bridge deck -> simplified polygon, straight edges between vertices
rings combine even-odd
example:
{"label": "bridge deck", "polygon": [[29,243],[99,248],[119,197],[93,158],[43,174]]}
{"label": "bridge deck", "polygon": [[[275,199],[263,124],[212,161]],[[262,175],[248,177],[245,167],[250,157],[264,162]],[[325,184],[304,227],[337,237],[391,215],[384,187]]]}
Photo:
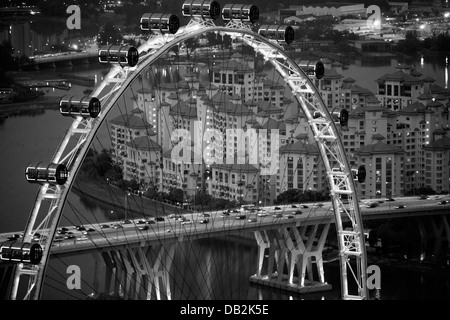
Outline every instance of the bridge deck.
{"label": "bridge deck", "polygon": [[[274,210],[274,207],[266,207],[260,212],[232,213],[228,216],[222,217],[222,211],[209,212],[209,223],[199,223],[204,217],[197,213],[189,213],[182,215],[192,223],[183,223],[172,218],[165,217],[165,221],[157,222],[152,219],[154,223],[150,224],[139,224],[137,219],[129,224],[124,224],[116,229],[110,226],[120,223],[111,221],[100,224],[85,225],[97,231],[90,232],[85,236],[73,226],[68,227],[73,234],[74,238],[53,242],[52,254],[67,254],[84,251],[126,245],[149,245],[163,241],[171,242],[211,237],[218,237],[245,232],[274,229],[284,225],[294,225],[298,226],[334,223],[334,214],[328,201],[322,208],[310,205],[306,208],[292,208],[288,206],[280,206],[281,210]],[[437,201],[442,199],[422,200],[403,198],[394,202],[384,202],[373,208],[366,208],[367,202],[372,202],[377,200],[367,200],[360,205],[362,216],[364,221],[380,219],[414,217],[434,215],[450,214],[450,205],[438,205]],[[12,233],[0,234],[0,241],[6,240]],[[239,220],[235,217],[245,213],[245,219]],[[272,216],[277,213],[282,213],[283,217],[277,218]],[[398,209],[394,207],[404,204],[405,208]],[[140,230],[144,225],[148,226],[148,230]],[[262,212],[266,212],[266,216],[257,216]],[[294,214],[297,210],[301,210],[302,214]],[[109,228],[102,228],[106,223]],[[252,218],[257,220],[250,222]]]}

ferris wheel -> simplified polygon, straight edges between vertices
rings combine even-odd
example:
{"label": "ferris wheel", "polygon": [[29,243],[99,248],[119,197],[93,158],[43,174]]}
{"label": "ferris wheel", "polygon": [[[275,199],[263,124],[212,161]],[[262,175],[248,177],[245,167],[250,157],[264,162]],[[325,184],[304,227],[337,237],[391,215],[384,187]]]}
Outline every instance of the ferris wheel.
{"label": "ferris wheel", "polygon": [[[112,154],[105,152],[111,161],[107,168],[120,168],[123,174],[139,177],[140,168],[128,160],[137,157],[128,153],[146,149],[149,153],[148,158],[140,162],[141,174],[147,188],[157,186],[164,189],[163,174],[156,178],[167,164],[163,158],[164,146],[173,146],[170,136],[180,124],[168,119],[171,113],[178,111],[187,119],[191,116],[189,106],[206,94],[205,107],[213,101],[214,91],[224,100],[222,107],[243,115],[242,110],[232,110],[230,99],[246,104],[245,110],[251,110],[259,99],[257,92],[245,87],[247,68],[231,62],[230,49],[224,50],[219,45],[225,38],[238,46],[243,62],[249,53],[259,60],[259,67],[273,74],[271,80],[288,93],[308,132],[311,144],[316,146],[318,160],[323,171],[331,205],[326,217],[335,223],[342,299],[367,299],[366,274],[366,258],[363,227],[355,184],[364,180],[364,167],[352,170],[337,128],[347,126],[348,111],[329,111],[313,81],[321,78],[325,71],[322,62],[298,63],[282,47],[294,40],[294,28],[281,25],[261,25],[257,31],[253,30],[259,15],[258,9],[251,5],[226,5],[221,9],[218,2],[206,0],[191,0],[183,3],[182,14],[192,20],[181,28],[178,16],[171,14],[144,14],[140,22],[141,29],[154,32],[139,48],[129,45],[102,47],[99,51],[99,62],[113,65],[109,72],[89,97],[64,97],[59,104],[63,116],[74,117],[73,122],[49,163],[32,163],[25,169],[28,182],[41,184],[24,233],[23,246],[14,250],[21,251],[21,257],[14,260],[18,262],[12,288],[11,299],[40,299],[50,255],[58,238],[59,226],[65,207],[71,207],[71,191],[77,187],[77,178],[87,176],[88,162],[97,167],[103,150],[113,150]],[[166,259],[158,258],[161,263],[166,262],[168,270],[173,261],[174,241],[183,241],[190,236],[195,238],[205,231],[194,228],[188,234],[180,234],[164,245],[165,239],[170,237],[170,227],[164,227],[163,233],[154,232],[152,243],[159,242],[161,255],[166,255]],[[204,76],[207,81],[202,85],[194,84],[193,75],[205,66],[211,66],[212,71],[218,65],[229,67],[234,73],[216,75],[209,70]],[[130,199],[126,190],[124,199],[117,199],[109,178],[102,176],[112,204],[115,200],[129,215]],[[207,179],[213,180],[209,165],[200,164],[200,189],[212,188]],[[144,242],[155,227],[151,225],[146,228],[136,228],[136,237]],[[258,223],[268,218],[252,221],[252,231],[262,236],[269,225],[265,222],[260,224],[262,232],[258,230]],[[191,41],[200,39],[204,40],[203,54],[195,54]],[[111,246],[118,245],[104,232],[102,241]],[[240,85],[238,93],[225,84],[236,81]],[[209,117],[197,110],[194,118],[203,117],[203,126]],[[316,213],[312,209],[303,213],[312,221]],[[47,234],[31,245],[34,235]],[[226,26],[218,26],[215,22],[220,16]],[[118,125],[118,118],[126,122],[125,130]],[[187,186],[181,184],[187,194],[192,194]],[[98,153],[95,162],[92,155],[96,149]],[[195,207],[197,191],[193,190]],[[172,294],[170,289],[165,293],[169,298]],[[184,75],[180,76],[180,68],[184,68]],[[346,221],[351,227],[343,228]],[[208,223],[206,214],[202,222]],[[178,82],[183,77],[189,81]],[[138,189],[138,197],[143,196]]]}

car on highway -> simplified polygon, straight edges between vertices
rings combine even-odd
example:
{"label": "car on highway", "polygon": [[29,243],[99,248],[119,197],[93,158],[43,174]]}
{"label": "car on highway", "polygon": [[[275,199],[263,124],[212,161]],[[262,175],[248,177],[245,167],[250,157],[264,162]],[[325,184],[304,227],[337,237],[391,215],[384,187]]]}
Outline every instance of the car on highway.
{"label": "car on highway", "polygon": [[297,215],[302,214],[302,211],[301,210],[297,210],[297,212],[296,210],[294,214]]}
{"label": "car on highway", "polygon": [[113,223],[112,228],[116,229],[123,228],[121,224],[114,224]]}
{"label": "car on highway", "polygon": [[273,210],[281,210],[281,208],[277,206],[273,208],[275,209]]}
{"label": "car on highway", "polygon": [[425,200],[429,199],[429,197],[425,195],[422,195],[417,199],[421,200]]}
{"label": "car on highway", "polygon": [[79,231],[83,231],[87,229],[83,226],[78,225],[78,226],[75,227],[75,229]]}
{"label": "car on highway", "polygon": [[247,220],[249,221],[247,222],[252,223],[257,222],[257,219],[256,218],[252,218]]}
{"label": "car on highway", "polygon": [[130,220],[123,220],[122,219],[121,224],[132,224],[132,221]]}
{"label": "car on highway", "polygon": [[374,208],[378,206],[378,203],[377,202],[373,202],[368,204],[364,207],[369,208]]}
{"label": "car on highway", "polygon": [[88,237],[84,236],[79,236],[81,237],[77,237],[76,240],[79,241],[83,241],[88,240]]}
{"label": "car on highway", "polygon": [[205,218],[201,220],[200,219],[199,223],[204,224],[209,223],[209,218]]}
{"label": "car on highway", "polygon": [[273,215],[273,218],[280,218],[284,216],[280,213],[277,213]]}
{"label": "car on highway", "polygon": [[161,222],[166,220],[162,217],[156,217],[155,220],[157,222]]}
{"label": "car on highway", "polygon": [[294,219],[294,216],[292,215],[286,215],[285,217],[284,215],[284,219],[288,219],[286,220],[290,219]]}
{"label": "car on highway", "polygon": [[393,198],[390,198],[386,199],[386,201],[395,201],[395,199]]}
{"label": "car on highway", "polygon": [[58,234],[64,234],[69,231],[69,229],[65,227],[60,227],[62,228],[58,228],[57,231]]}
{"label": "car on highway", "polygon": [[156,224],[156,221],[151,219],[150,219],[146,221],[146,224]]}
{"label": "car on highway", "polygon": [[64,240],[64,236],[58,235],[57,237],[56,235],[53,241],[54,242],[59,242]]}
{"label": "car on highway", "polygon": [[137,221],[136,224],[146,224],[146,220],[142,219],[141,219]]}
{"label": "car on highway", "polygon": [[141,226],[137,229],[141,230],[146,231],[144,230],[149,230],[149,226],[147,225],[143,225],[145,226]]}
{"label": "car on highway", "polygon": [[221,216],[224,217],[230,216],[230,213],[227,211],[225,211],[221,213]]}
{"label": "car on highway", "polygon": [[266,212],[259,212],[257,215],[257,216],[262,217],[268,216],[268,213]]}
{"label": "car on highway", "polygon": [[443,201],[440,201],[436,204],[441,205],[449,204],[450,202],[450,201],[445,200],[441,200]]}
{"label": "car on highway", "polygon": [[10,240],[14,240],[21,239],[23,238],[23,233],[17,234],[19,233],[14,233],[16,234],[12,234],[12,235],[6,239]]}
{"label": "car on highway", "polygon": [[193,221],[189,219],[186,219],[180,223],[183,225],[188,224],[192,224],[193,222]]}
{"label": "car on highway", "polygon": [[246,219],[246,215],[240,214],[242,215],[237,215],[235,219],[240,220]]}
{"label": "car on highway", "polygon": [[296,205],[291,205],[291,208],[298,208],[298,206]]}
{"label": "car on highway", "polygon": [[201,214],[200,215],[200,216],[205,217],[210,217],[212,216],[208,213],[203,213]]}
{"label": "car on highway", "polygon": [[35,233],[32,238],[32,241],[39,241],[41,238],[42,237],[40,233]]}
{"label": "car on highway", "polygon": [[301,205],[301,208],[305,209],[310,207],[307,205]]}
{"label": "car on highway", "polygon": [[102,224],[101,227],[103,229],[110,228],[110,225],[106,224]]}
{"label": "car on highway", "polygon": [[406,207],[403,205],[399,205],[394,207],[396,209],[402,209]]}

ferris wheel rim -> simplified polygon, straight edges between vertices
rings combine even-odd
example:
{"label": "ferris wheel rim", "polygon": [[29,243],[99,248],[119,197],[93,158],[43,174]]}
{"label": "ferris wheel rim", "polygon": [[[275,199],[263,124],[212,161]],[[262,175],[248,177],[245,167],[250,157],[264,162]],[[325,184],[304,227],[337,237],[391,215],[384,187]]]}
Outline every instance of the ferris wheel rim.
{"label": "ferris wheel rim", "polygon": [[[196,30],[180,29],[180,35],[175,34],[173,37],[169,38],[161,45],[150,54],[144,55],[143,60],[138,62],[135,67],[130,68],[124,79],[120,84],[120,88],[107,98],[108,102],[98,118],[94,119],[81,153],[75,158],[75,166],[71,168],[71,177],[63,188],[63,192],[59,194],[58,202],[60,205],[57,210],[56,216],[53,220],[59,221],[62,215],[64,205],[67,201],[68,195],[88,150],[88,147],[92,142],[101,125],[105,120],[107,115],[134,80],[142,74],[142,71],[163,55],[172,47],[187,39],[193,38],[201,34],[211,32],[217,32],[229,35],[244,36],[248,36],[250,41],[257,40],[278,53],[285,61],[289,61],[289,64],[296,67],[298,73],[303,75],[304,80],[313,90],[321,106],[325,112],[325,118],[334,126],[332,119],[316,88],[311,80],[295,62],[292,58],[289,57],[279,45],[273,43],[262,36],[248,29],[230,28],[218,26],[209,26],[205,28]],[[358,232],[362,233],[362,221],[357,201],[354,209],[356,212],[356,227]],[[50,248],[47,248],[47,252],[43,257],[43,262],[41,265],[44,274],[50,255]],[[339,209],[333,201],[333,209],[335,217],[340,217]],[[336,218],[336,227],[338,232],[342,231],[342,221]],[[343,169],[345,174],[351,175],[348,160]],[[341,152],[344,152],[341,138],[337,134],[338,146]],[[321,148],[320,155],[323,161],[328,161],[324,155],[325,149]],[[55,233],[52,234],[48,246],[51,247]],[[37,284],[39,292],[39,296],[43,281]],[[259,54],[261,49],[253,47]],[[355,196],[358,196],[353,188],[352,192]],[[75,119],[73,123],[81,121],[79,119]],[[299,104],[303,110],[304,106],[299,102]],[[35,207],[37,202],[42,200],[36,199]],[[365,298],[365,291],[361,294]],[[299,95],[301,94],[296,92],[295,96]],[[341,281],[343,276],[341,269]],[[103,85],[106,79],[99,86]],[[40,188],[47,188],[46,185]]]}

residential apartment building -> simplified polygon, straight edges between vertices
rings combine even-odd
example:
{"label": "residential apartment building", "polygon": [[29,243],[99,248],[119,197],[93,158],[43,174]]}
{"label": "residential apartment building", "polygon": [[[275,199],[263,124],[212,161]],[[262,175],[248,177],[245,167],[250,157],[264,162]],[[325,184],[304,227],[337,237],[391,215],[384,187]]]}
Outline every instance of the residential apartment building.
{"label": "residential apartment building", "polygon": [[364,183],[357,183],[357,191],[362,198],[371,197],[393,197],[405,194],[404,185],[404,171],[403,167],[404,157],[404,152],[401,147],[387,144],[381,141],[362,147],[355,151],[355,162],[366,167],[366,178]]}
{"label": "residential apartment building", "polygon": [[433,142],[423,148],[424,156],[425,173],[424,182],[424,186],[429,186],[438,193],[444,192],[448,193],[450,190],[450,137],[445,136]]}
{"label": "residential apartment building", "polygon": [[143,188],[152,186],[156,187],[160,190],[162,189],[161,168],[161,163],[162,147],[153,140],[152,140],[150,136],[145,135],[133,139],[125,143],[125,153],[123,156],[123,176],[125,180],[133,180],[140,184]]}
{"label": "residential apartment building", "polygon": [[427,79],[423,79],[418,77],[413,74],[405,72],[405,69],[401,69],[391,74],[386,74],[377,79],[378,87],[376,96],[384,106],[391,110],[396,111],[400,110],[410,104],[414,102],[425,92],[426,88]]}
{"label": "residential apartment building", "polygon": [[260,176],[259,178],[260,169],[251,164],[215,164],[211,166],[212,170],[212,178],[207,181],[208,193],[215,197],[226,199],[232,201],[240,202],[257,203],[259,196],[259,184]]}
{"label": "residential apartment building", "polygon": [[138,109],[134,109],[131,113],[117,116],[110,121],[111,148],[112,152],[111,153],[112,161],[123,167],[124,165],[124,159],[127,155],[127,150],[126,145],[132,140],[143,136],[147,136],[154,140],[156,139],[156,134],[153,129],[154,127],[145,120],[142,116],[142,111]]}

